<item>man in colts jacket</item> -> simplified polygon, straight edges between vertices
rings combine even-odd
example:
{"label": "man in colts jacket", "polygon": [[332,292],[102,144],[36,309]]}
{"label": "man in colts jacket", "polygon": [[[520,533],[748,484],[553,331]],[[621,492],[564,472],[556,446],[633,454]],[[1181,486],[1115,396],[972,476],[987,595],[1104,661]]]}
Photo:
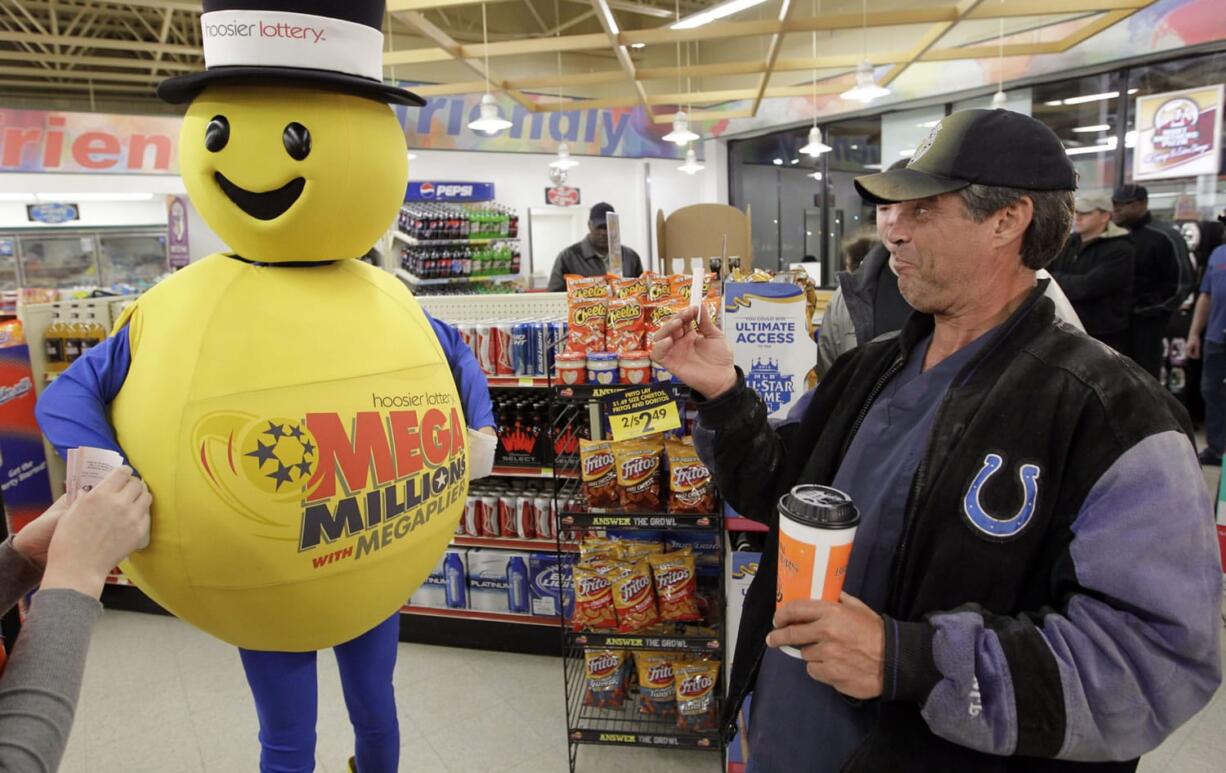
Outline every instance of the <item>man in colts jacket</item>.
{"label": "man in colts jacket", "polygon": [[[1218,606],[1222,579],[1210,506],[1182,408],[1133,362],[1056,320],[1035,273],[1059,252],[1072,222],[1075,173],[1057,136],[1035,119],[1003,110],[969,110],[946,117],[905,168],[856,180],[861,196],[877,204],[903,296],[916,311],[898,336],[859,347],[840,358],[820,384],[801,421],[772,430],[762,401],[746,387],[721,331],[691,309],[657,333],[652,356],[701,395],[699,433],[720,489],[738,512],[771,525],[759,571],[745,599],[724,730],[749,690],[755,691],[748,745],[752,773],[863,771],[996,771],[1135,770],[1138,760],[1207,703],[1220,682]],[[797,600],[776,609],[778,498],[800,482],[832,485],[850,494],[862,512],[840,602]],[[780,652],[782,644],[800,648],[803,660]]]}

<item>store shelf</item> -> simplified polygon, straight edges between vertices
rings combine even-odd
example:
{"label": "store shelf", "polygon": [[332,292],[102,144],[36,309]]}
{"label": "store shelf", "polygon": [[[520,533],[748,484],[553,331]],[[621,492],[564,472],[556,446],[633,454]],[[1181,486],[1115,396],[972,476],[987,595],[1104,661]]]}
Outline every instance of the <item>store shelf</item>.
{"label": "store shelf", "polygon": [[[451,542],[452,546],[482,548],[486,547],[503,549],[529,551],[552,552],[558,550],[558,542],[553,539],[527,539],[492,537],[455,536]],[[574,543],[563,543],[561,547],[564,552],[578,552],[578,545]]]}
{"label": "store shelf", "polygon": [[[541,468],[525,467],[509,467],[495,466],[492,471],[493,476],[539,479],[551,479],[555,477],[555,469],[550,467]],[[575,478],[579,476],[575,469],[556,470],[556,478]]]}
{"label": "store shelf", "polygon": [[559,624],[557,617],[546,617],[501,613],[477,610],[459,609],[443,609],[406,605],[401,608],[402,614],[455,619],[540,626],[551,628],[557,628]]}
{"label": "store shelf", "polygon": [[542,377],[500,376],[486,376],[489,387],[515,388],[542,388],[550,386],[550,379]]}
{"label": "store shelf", "polygon": [[661,512],[645,513],[615,512],[588,512],[564,511],[559,516],[560,529],[583,528],[604,528],[608,527],[623,528],[659,529],[704,529],[719,528],[722,520],[718,514],[701,515],[665,513]]}
{"label": "store shelf", "polygon": [[745,518],[738,516],[733,517],[728,517],[724,520],[728,531],[756,532],[768,532],[769,528],[767,525]]}
{"label": "store shelf", "polygon": [[521,240],[517,237],[497,237],[487,238],[465,239],[421,240],[398,231],[392,234],[396,240],[411,246],[445,246],[466,245],[479,246],[503,242],[517,242]]}
{"label": "store shelf", "polygon": [[479,283],[513,281],[520,278],[520,274],[514,274],[472,277],[451,277],[432,279],[422,279],[402,268],[398,268],[395,272],[397,276],[407,283],[413,286],[455,285]]}
{"label": "store shelf", "polygon": [[689,651],[719,653],[722,647],[719,636],[707,637],[691,637],[627,634],[612,632],[585,632],[568,632],[568,636],[575,645],[584,647]]}
{"label": "store shelf", "polygon": [[588,401],[601,398],[629,390],[643,388],[647,386],[658,386],[662,387],[671,393],[674,399],[682,399],[688,397],[689,389],[683,384],[672,382],[666,382],[660,383],[655,382],[648,384],[630,384],[598,385],[590,384],[563,386],[555,384],[553,388],[559,401]]}

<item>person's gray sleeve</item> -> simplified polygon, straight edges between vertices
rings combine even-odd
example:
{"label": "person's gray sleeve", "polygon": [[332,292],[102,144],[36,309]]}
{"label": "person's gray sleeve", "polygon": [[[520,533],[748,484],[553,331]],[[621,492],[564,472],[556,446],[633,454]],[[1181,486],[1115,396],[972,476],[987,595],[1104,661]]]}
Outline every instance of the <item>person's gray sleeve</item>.
{"label": "person's gray sleeve", "polygon": [[835,291],[824,313],[818,343],[817,368],[819,376],[825,375],[838,357],[857,346],[854,326],[841,289]]}
{"label": "person's gray sleeve", "polygon": [[547,289],[550,292],[561,292],[566,290],[565,275],[567,271],[566,261],[567,251],[563,250],[556,258],[553,267]]}
{"label": "person's gray sleeve", "polygon": [[1085,762],[1133,759],[1152,750],[1207,704],[1221,682],[1220,629],[1221,568],[1211,508],[1191,442],[1179,431],[1151,435],[1126,452],[1096,483],[1073,522],[1066,559],[1076,578],[1062,590],[1063,604],[1001,617],[973,604],[933,615],[920,622],[886,620],[885,700],[914,700],[931,730],[946,740],[991,754],[1045,757]]}
{"label": "person's gray sleeve", "polygon": [[14,548],[11,537],[0,544],[0,616],[11,609],[24,594],[36,586],[42,575],[41,569],[30,562]]}
{"label": "person's gray sleeve", "polygon": [[71,729],[80,692],[87,651],[93,628],[102,608],[99,601],[73,590],[49,589],[38,592],[31,603],[28,615],[0,683],[0,771],[7,773],[53,773],[58,769]]}

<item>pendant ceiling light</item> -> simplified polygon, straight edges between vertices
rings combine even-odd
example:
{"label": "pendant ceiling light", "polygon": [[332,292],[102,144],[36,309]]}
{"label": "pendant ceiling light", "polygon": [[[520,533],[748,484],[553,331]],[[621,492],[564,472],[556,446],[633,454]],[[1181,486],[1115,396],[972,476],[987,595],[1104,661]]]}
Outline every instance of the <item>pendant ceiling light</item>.
{"label": "pendant ceiling light", "polygon": [[991,100],[991,106],[994,108],[1004,108],[1007,104],[1007,98],[1003,90],[1003,49],[1004,27],[1004,17],[999,18],[998,51],[997,69],[998,71],[998,88]]}
{"label": "pendant ceiling light", "polygon": [[855,72],[856,86],[840,95],[843,99],[859,101],[866,104],[878,98],[889,95],[892,91],[877,84],[872,65],[868,60],[867,49],[867,0],[862,1],[862,27],[864,59],[857,67]]}
{"label": "pendant ceiling light", "polygon": [[[688,116],[684,109],[678,109],[673,120],[672,131],[664,136],[663,140],[682,146],[699,139],[699,135],[690,130]],[[681,70],[680,41],[677,41],[676,48],[677,90],[681,91]],[[676,18],[680,20],[679,1],[675,5]],[[687,57],[688,55],[688,42],[687,44]]]}
{"label": "pendant ceiling light", "polygon": [[[815,68],[812,73],[813,99],[813,125],[809,131],[807,144],[801,148],[799,152],[814,158],[833,149],[823,142],[821,131],[817,124],[817,72]],[[812,50],[811,54],[813,59],[817,60],[817,35],[816,30],[812,32],[811,43]],[[815,0],[813,14],[815,19],[820,17],[820,0]]]}
{"label": "pendant ceiling light", "polygon": [[469,129],[491,136],[495,135],[511,127],[512,123],[501,116],[497,103],[490,92],[487,21],[486,14],[486,5],[482,4],[483,39],[485,52],[485,66],[484,70],[486,86],[486,92],[480,102],[480,117],[467,125]]}
{"label": "pendant ceiling light", "polygon": [[564,170],[568,170],[577,166],[581,163],[571,157],[568,144],[564,142],[559,145],[557,158],[549,164],[549,167]]}
{"label": "pendant ceiling light", "polygon": [[[580,162],[571,157],[568,143],[562,141],[558,147],[558,154],[556,159],[549,164],[549,168],[565,171],[578,166]],[[557,99],[559,107],[563,101],[562,72],[562,60],[560,46],[556,56],[558,80],[558,92]],[[555,37],[560,38],[561,25],[560,18],[560,8],[558,0],[555,0]]]}
{"label": "pendant ceiling light", "polygon": [[705,166],[698,162],[695,149],[691,147],[687,149],[684,163],[677,168],[688,175],[692,175],[699,171],[705,170]]}

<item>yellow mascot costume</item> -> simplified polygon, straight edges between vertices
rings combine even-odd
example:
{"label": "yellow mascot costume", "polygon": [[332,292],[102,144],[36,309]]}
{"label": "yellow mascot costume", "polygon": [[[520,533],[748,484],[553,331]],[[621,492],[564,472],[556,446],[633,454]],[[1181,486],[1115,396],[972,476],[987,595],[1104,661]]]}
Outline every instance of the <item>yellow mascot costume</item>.
{"label": "yellow mascot costume", "polygon": [[400,280],[359,260],[394,221],[407,187],[407,157],[403,132],[388,102],[421,104],[419,97],[380,81],[383,2],[206,2],[202,23],[208,71],[165,81],[158,90],[165,99],[190,102],[180,136],[180,167],[190,197],[204,218],[234,251],[202,259],[157,285],[130,307],[118,326],[127,330],[131,366],[109,409],[118,444],[155,495],[151,544],[121,567],[137,586],[175,615],[230,643],[253,650],[312,651],[349,641],[394,614],[434,567],[454,532],[466,499],[466,426],[452,374],[428,319]]}

